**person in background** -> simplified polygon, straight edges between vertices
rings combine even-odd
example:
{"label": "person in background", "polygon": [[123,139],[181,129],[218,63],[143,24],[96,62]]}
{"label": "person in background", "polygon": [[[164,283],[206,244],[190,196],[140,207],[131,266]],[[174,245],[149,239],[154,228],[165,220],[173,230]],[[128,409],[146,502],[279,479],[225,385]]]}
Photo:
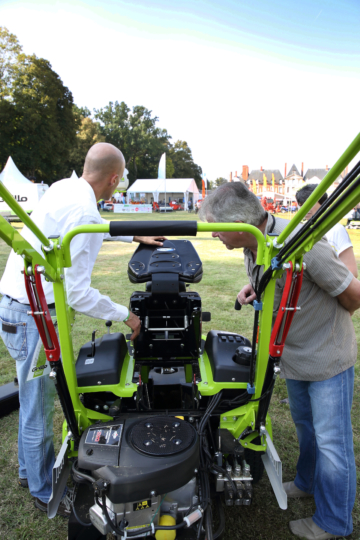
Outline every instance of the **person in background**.
{"label": "person in background", "polygon": [[[337,223],[325,236],[337,256],[353,274],[357,279],[358,275],[358,270],[353,248],[349,235],[344,226],[339,223]],[[301,207],[318,186],[317,184],[308,184],[301,188],[295,195],[298,205]],[[308,212],[305,217],[306,221],[310,219],[327,199],[328,197],[327,193],[324,193],[317,203]]]}
{"label": "person in background", "polygon": [[[52,492],[52,471],[55,460],[53,441],[53,423],[55,384],[48,376],[28,380],[30,368],[43,352],[41,341],[34,319],[27,314],[30,308],[21,271],[25,268],[23,259],[12,250],[0,283],[0,292],[3,296],[0,303],[0,334],[12,358],[16,361],[20,406],[18,440],[19,485],[29,489],[37,509],[47,513],[47,505]],[[110,199],[124,173],[125,162],[122,153],[111,144],[99,143],[90,148],[85,160],[82,177],[75,183],[69,178],[54,183],[46,192],[32,213],[32,219],[47,237],[54,235],[63,237],[76,226],[81,225],[109,223],[100,217],[97,207],[97,201]],[[135,241],[162,246],[163,237],[112,237],[108,234],[78,234],[71,242],[70,247],[72,266],[65,269],[67,300],[70,307],[79,312],[94,318],[124,322],[132,331],[131,340],[135,339],[140,331],[140,319],[126,307],[116,303],[91,286],[91,276],[94,264],[104,239],[108,238],[126,242]],[[54,296],[52,283],[43,280],[43,288],[50,313],[55,316]],[[28,228],[24,227],[21,235],[41,254],[41,243]],[[71,510],[71,496],[66,493],[58,509],[58,515],[69,517]]]}

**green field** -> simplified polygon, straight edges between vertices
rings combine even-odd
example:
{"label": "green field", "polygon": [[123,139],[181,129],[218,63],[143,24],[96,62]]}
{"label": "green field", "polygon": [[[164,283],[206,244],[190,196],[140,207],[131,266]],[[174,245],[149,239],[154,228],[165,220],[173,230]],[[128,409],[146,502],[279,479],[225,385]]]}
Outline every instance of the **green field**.
{"label": "green field", "polygon": [[[247,281],[241,250],[227,251],[222,244],[209,233],[202,233],[191,239],[203,262],[204,276],[201,282],[192,288],[201,294],[203,309],[212,313],[212,323],[203,323],[203,332],[207,333],[211,329],[234,331],[251,338],[253,315],[253,309],[249,306],[236,313],[234,306],[236,294]],[[67,522],[59,517],[48,521],[46,516],[34,508],[29,492],[17,486],[17,431],[18,411],[0,420],[1,438],[0,465],[1,469],[0,484],[2,496],[0,500],[0,537],[9,540],[67,540]],[[253,504],[249,507],[226,507],[226,530],[223,540],[289,540],[294,537],[288,529],[288,521],[310,516],[314,513],[314,501],[306,499],[290,500],[287,511],[280,510],[265,472],[260,483],[255,486]],[[92,286],[109,296],[116,302],[127,305],[134,287],[127,278],[127,263],[137,245],[105,241],[98,257],[92,276]],[[294,479],[297,456],[297,439],[288,406],[279,402],[286,396],[285,381],[278,380],[273,394],[270,411],[273,424],[274,442],[283,464],[283,480],[288,481]],[[77,315],[74,334],[76,350],[90,338],[92,330],[97,329],[100,333],[105,331],[105,322]],[[357,365],[353,411],[353,425],[356,461],[360,471],[360,422],[358,413],[360,406],[360,373]],[[104,213],[104,218],[135,221],[144,220],[193,220],[198,218],[193,214],[178,212],[170,216],[160,214],[123,216]],[[10,382],[16,374],[14,363],[0,339],[0,385]],[[55,419],[55,445],[57,450],[60,445],[60,432],[63,416],[57,401]],[[353,513],[354,531],[350,539],[360,539],[360,505],[358,501]],[[360,231],[349,231],[359,266],[360,260]],[[9,250],[4,242],[0,241],[0,276],[5,266]],[[353,317],[356,334],[360,339],[360,310]],[[127,331],[122,323],[114,323],[111,331]]]}

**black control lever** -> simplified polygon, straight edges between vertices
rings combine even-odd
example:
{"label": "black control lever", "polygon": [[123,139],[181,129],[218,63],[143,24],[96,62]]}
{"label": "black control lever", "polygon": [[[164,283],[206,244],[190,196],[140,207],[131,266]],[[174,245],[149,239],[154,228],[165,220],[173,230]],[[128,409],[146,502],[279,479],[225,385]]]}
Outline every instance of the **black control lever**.
{"label": "black control lever", "polygon": [[[237,298],[236,300],[234,308],[235,310],[240,311],[242,307],[242,303],[241,305]],[[249,304],[245,304],[248,305],[253,305],[253,301],[252,300]]]}
{"label": "black control lever", "polygon": [[112,321],[108,320],[105,324],[108,330],[108,334],[110,334],[110,328],[112,325]]}
{"label": "black control lever", "polygon": [[242,307],[242,303],[241,305],[237,298],[236,297],[236,299],[234,309],[238,311],[240,311]]}
{"label": "black control lever", "polygon": [[94,357],[95,355],[95,337],[96,331],[95,329],[92,333],[91,350],[91,356]]}

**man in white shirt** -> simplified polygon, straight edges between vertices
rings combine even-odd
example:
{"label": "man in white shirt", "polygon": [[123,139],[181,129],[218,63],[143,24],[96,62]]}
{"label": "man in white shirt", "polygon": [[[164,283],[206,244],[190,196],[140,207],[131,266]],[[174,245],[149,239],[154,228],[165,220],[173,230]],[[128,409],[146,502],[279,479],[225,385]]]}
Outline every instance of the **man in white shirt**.
{"label": "man in white shirt", "polygon": [[[358,275],[357,265],[352,244],[349,235],[344,227],[338,222],[325,236],[336,255],[357,279]],[[301,207],[312,193],[318,186],[317,184],[308,184],[301,188],[295,195],[297,201],[300,207]],[[328,197],[327,193],[325,193],[306,215],[304,219],[308,220],[315,214],[322,204],[326,201]]]}
{"label": "man in white shirt", "polygon": [[[54,383],[47,377],[37,378],[27,382],[30,367],[35,355],[41,354],[41,341],[33,318],[27,315],[29,307],[22,274],[24,260],[12,250],[0,283],[0,292],[3,296],[0,305],[0,334],[11,356],[16,360],[20,405],[18,447],[19,471],[19,485],[28,487],[35,500],[35,506],[42,511],[47,511],[47,506],[52,490],[52,468],[55,461],[52,424],[55,390]],[[63,236],[77,225],[109,223],[100,217],[97,207],[97,200],[109,200],[123,175],[125,163],[122,153],[115,147],[106,143],[97,143],[87,153],[82,177],[77,182],[67,179],[54,183],[41,199],[31,217],[46,236],[57,235]],[[108,234],[81,234],[74,237],[70,246],[72,266],[65,269],[66,286],[68,303],[73,309],[94,318],[124,322],[132,331],[131,339],[135,339],[140,330],[140,319],[124,306],[118,304],[91,287],[91,273],[103,240]],[[161,245],[162,238],[148,237],[118,237],[110,239],[128,242],[135,241]],[[55,308],[52,284],[43,280],[44,293],[50,310]],[[24,227],[22,236],[41,254],[41,244],[28,228]],[[58,514],[66,516],[71,513],[66,495],[59,507]]]}

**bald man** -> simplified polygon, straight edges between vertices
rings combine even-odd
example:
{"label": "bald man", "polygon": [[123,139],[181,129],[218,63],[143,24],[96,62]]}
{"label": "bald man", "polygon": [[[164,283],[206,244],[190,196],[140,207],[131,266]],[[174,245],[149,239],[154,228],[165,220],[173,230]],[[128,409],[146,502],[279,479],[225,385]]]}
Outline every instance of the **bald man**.
{"label": "bald man", "polygon": [[[36,508],[45,512],[52,492],[52,469],[55,461],[52,430],[55,390],[54,383],[46,376],[31,379],[30,369],[37,357],[44,354],[39,335],[33,318],[26,313],[30,309],[22,275],[23,259],[11,251],[0,285],[0,292],[3,296],[0,303],[0,334],[10,354],[15,361],[19,386],[20,407],[18,441],[19,485],[30,489]],[[122,153],[111,144],[99,143],[90,148],[85,160],[83,175],[79,180],[64,179],[53,184],[39,202],[31,217],[47,237],[54,235],[62,237],[76,226],[81,225],[109,223],[100,217],[97,207],[97,200],[111,198],[123,175],[125,163]],[[132,331],[132,339],[139,335],[141,320],[124,306],[120,305],[91,287],[91,273],[104,238],[110,235],[98,234],[79,234],[70,243],[72,266],[65,269],[66,288],[68,304],[77,311],[94,318],[124,322]],[[44,280],[43,285],[45,296],[50,310],[55,314],[54,296],[52,284]],[[22,235],[41,254],[41,244],[28,228],[24,227]],[[162,245],[161,238],[117,237],[119,241],[129,242],[133,240]],[[71,513],[67,494],[59,507],[58,514],[66,517]]]}

